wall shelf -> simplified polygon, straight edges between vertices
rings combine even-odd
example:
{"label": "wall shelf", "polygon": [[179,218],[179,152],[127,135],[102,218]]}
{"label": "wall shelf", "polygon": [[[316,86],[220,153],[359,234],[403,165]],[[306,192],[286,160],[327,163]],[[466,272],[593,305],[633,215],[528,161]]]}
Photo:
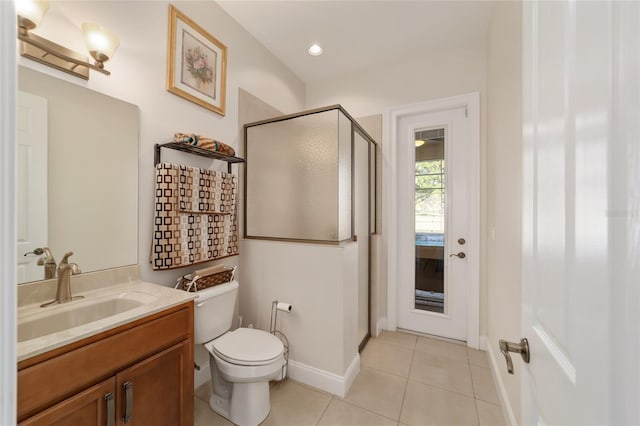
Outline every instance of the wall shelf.
{"label": "wall shelf", "polygon": [[228,173],[232,173],[231,165],[235,163],[244,163],[245,159],[239,157],[222,154],[218,152],[193,146],[183,142],[168,142],[170,143],[155,144],[154,165],[161,163],[161,149],[166,148],[186,152],[191,154],[223,161],[228,163]]}

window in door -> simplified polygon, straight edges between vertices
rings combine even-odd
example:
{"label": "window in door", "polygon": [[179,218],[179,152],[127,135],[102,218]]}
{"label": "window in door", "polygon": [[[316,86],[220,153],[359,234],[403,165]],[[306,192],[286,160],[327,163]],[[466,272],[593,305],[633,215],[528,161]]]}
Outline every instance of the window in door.
{"label": "window in door", "polygon": [[444,147],[444,128],[417,131],[415,135],[415,309],[440,313],[444,313],[445,299],[444,279],[445,203],[445,170]]}

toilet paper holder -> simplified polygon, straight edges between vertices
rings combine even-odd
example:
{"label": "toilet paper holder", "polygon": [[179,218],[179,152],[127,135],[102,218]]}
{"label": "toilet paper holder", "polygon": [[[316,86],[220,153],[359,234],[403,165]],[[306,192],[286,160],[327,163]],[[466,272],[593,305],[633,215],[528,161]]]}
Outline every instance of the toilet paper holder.
{"label": "toilet paper holder", "polygon": [[272,303],[269,332],[277,337],[282,341],[284,348],[284,363],[282,367],[281,379],[279,380],[283,380],[286,378],[287,372],[289,353],[289,343],[288,339],[284,333],[277,329],[277,323],[278,311],[282,311],[288,313],[292,311],[292,305],[288,303],[284,302],[279,302],[278,300],[274,300]]}

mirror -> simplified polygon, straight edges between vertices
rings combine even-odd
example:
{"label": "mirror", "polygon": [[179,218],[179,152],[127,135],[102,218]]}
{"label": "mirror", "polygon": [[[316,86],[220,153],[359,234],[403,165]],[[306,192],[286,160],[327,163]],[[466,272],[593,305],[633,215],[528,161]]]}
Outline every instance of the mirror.
{"label": "mirror", "polygon": [[42,254],[26,254],[43,247],[48,247],[56,261],[60,261],[66,252],[75,252],[68,262],[76,262],[83,273],[116,267],[137,264],[138,238],[138,107],[134,105],[30,69],[20,65],[18,76],[17,128],[18,138],[18,240],[17,244],[18,272],[18,283],[45,279],[45,266]]}

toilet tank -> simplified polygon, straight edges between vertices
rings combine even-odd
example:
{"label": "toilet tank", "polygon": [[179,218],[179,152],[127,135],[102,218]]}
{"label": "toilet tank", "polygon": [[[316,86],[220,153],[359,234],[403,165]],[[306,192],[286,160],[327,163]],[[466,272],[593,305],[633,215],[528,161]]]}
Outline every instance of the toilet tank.
{"label": "toilet tank", "polygon": [[197,292],[197,297],[194,302],[195,306],[194,321],[194,339],[196,344],[201,344],[212,340],[230,330],[232,325],[239,285],[237,281],[231,281],[231,282],[211,287]]}

